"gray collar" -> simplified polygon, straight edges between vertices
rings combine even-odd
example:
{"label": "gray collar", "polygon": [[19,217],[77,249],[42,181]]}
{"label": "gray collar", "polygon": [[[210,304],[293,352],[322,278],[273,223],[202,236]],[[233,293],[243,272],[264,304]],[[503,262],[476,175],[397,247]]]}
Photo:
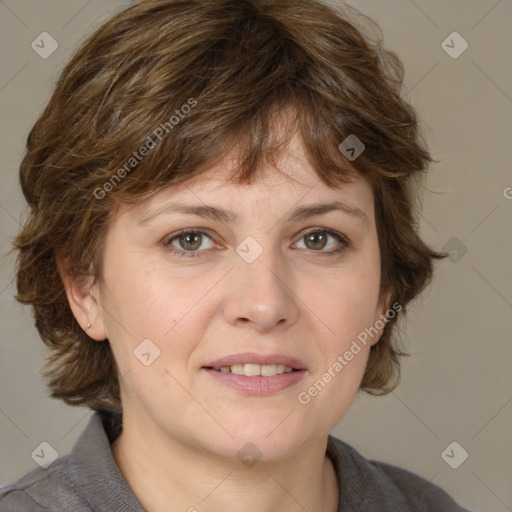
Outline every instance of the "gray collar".
{"label": "gray collar", "polygon": [[110,444],[121,431],[121,417],[106,411],[96,412],[90,419],[89,423],[76,442],[70,456],[69,464],[71,477],[77,485],[83,497],[95,512],[110,512],[114,510],[121,512],[146,512],[134,495],[120,471],[113,456]]}

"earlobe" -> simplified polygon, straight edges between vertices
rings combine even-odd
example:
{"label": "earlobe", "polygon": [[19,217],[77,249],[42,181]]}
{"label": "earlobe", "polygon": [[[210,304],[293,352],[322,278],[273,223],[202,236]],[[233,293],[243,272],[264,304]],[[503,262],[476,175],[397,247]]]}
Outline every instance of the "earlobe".
{"label": "earlobe", "polygon": [[107,338],[107,335],[103,320],[102,309],[93,276],[85,276],[78,278],[72,277],[67,270],[68,268],[67,261],[58,259],[57,264],[60,276],[63,283],[69,304],[75,318],[79,324],[88,336],[98,341],[102,341]]}
{"label": "earlobe", "polygon": [[380,302],[380,305],[381,311],[379,312],[387,317],[387,313],[388,313],[391,307],[392,293],[393,292],[389,291],[388,292],[384,294],[384,296]]}
{"label": "earlobe", "polygon": [[392,294],[390,290],[380,298],[376,311],[374,323],[374,328],[379,332],[373,338],[371,342],[372,346],[378,343],[382,336],[385,327],[388,322],[388,313],[391,306],[391,302]]}

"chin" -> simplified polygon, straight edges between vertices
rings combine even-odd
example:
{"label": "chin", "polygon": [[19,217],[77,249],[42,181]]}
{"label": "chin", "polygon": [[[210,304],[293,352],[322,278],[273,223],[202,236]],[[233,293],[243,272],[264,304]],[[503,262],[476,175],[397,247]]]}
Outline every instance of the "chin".
{"label": "chin", "polygon": [[222,436],[212,435],[207,441],[209,445],[209,451],[214,452],[223,457],[243,459],[247,457],[269,461],[276,461],[285,459],[293,455],[308,439],[307,434],[300,425],[289,425],[285,429],[282,421],[285,416],[279,418],[279,421],[272,422],[272,427],[269,427],[269,422],[246,422],[242,424],[229,423],[229,431],[233,435],[232,439],[228,434]]}

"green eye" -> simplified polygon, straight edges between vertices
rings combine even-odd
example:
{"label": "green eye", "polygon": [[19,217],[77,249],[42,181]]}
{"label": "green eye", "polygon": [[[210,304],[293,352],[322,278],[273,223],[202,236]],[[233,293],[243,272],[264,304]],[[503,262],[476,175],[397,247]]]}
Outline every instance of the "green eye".
{"label": "green eye", "polygon": [[[183,230],[169,238],[164,243],[171,253],[183,258],[201,257],[203,253],[212,248],[214,244],[212,237],[204,230],[200,228]],[[304,247],[298,247],[300,248],[326,256],[339,254],[351,246],[346,237],[340,233],[321,228],[314,228],[305,234],[300,238],[300,242],[304,241]]]}
{"label": "green eye", "polygon": [[[324,229],[315,228],[304,235],[301,239],[305,241],[306,248],[316,252],[328,254],[337,254],[343,251],[349,247],[349,242],[347,238],[340,233]],[[324,250],[327,246],[330,250]]]}
{"label": "green eye", "polygon": [[[170,249],[171,252],[182,257],[195,257],[200,256],[200,253],[207,249],[211,248],[213,245],[213,241],[206,231],[199,229],[191,229],[182,231],[168,239],[164,244],[168,247],[173,247],[177,250]],[[198,250],[203,244],[206,238],[212,242],[208,247]]]}

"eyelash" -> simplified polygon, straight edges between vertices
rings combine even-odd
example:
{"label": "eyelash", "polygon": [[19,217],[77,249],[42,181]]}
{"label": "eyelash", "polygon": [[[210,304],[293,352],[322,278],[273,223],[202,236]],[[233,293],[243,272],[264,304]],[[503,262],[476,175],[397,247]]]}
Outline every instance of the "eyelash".
{"label": "eyelash", "polygon": [[[208,231],[200,228],[194,228],[190,229],[185,229],[166,239],[164,244],[170,253],[182,258],[189,258],[202,257],[201,253],[207,252],[207,250],[201,250],[190,251],[171,249],[173,241],[186,234],[200,234],[213,240]],[[310,250],[309,252],[317,253],[323,256],[332,256],[339,255],[350,247],[350,241],[343,235],[341,233],[323,228],[312,228],[305,233],[299,238],[302,240],[307,236],[313,234],[326,234],[332,237],[340,243],[341,247],[335,250],[325,251],[320,250],[318,251]]]}

